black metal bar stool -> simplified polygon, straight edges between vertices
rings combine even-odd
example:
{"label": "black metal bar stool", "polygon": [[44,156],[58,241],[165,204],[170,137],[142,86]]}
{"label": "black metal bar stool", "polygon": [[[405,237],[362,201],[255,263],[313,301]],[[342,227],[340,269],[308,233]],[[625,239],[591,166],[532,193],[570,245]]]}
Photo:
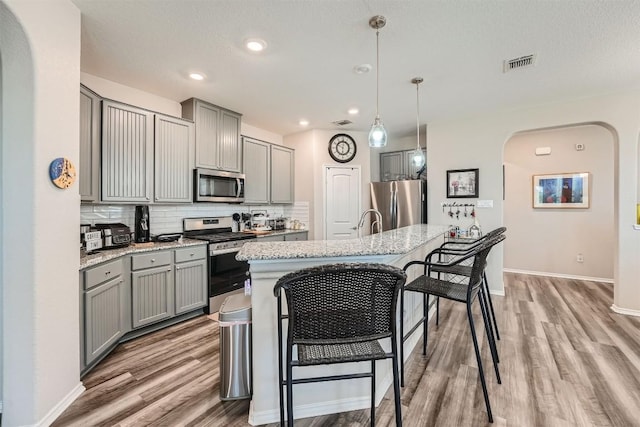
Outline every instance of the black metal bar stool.
{"label": "black metal bar stool", "polygon": [[[459,250],[466,251],[480,244],[484,241],[498,235],[504,234],[507,230],[506,227],[500,227],[490,231],[480,238],[475,240],[464,240],[460,239],[449,241],[444,243],[439,247],[451,250]],[[485,300],[485,304],[488,303],[492,328],[496,338],[500,341],[500,337],[494,309],[486,275],[486,272],[483,271],[483,287],[484,289],[483,296]],[[471,266],[460,265],[449,267],[439,265],[431,267],[431,272],[436,273],[442,273],[460,276],[469,277],[471,270]],[[436,324],[439,324],[439,300],[436,301]]]}
{"label": "black metal bar stool", "polygon": [[[497,382],[501,384],[496,352],[488,317],[486,304],[483,297],[475,298],[483,292],[482,282],[487,257],[491,248],[506,238],[503,233],[484,240],[465,251],[451,251],[445,248],[437,248],[427,255],[424,261],[412,261],[406,264],[404,270],[414,265],[423,265],[424,273],[403,287],[400,312],[404,311],[404,292],[413,292],[422,293],[424,298],[423,302],[424,310],[422,319],[405,335],[403,322],[400,322],[401,338],[402,343],[423,323],[423,354],[426,354],[428,331],[428,314],[429,296],[439,297],[466,304],[467,314],[472,337],[479,374],[489,421],[493,422],[492,414],[486,384],[483,367],[472,314],[472,304],[476,298],[479,302],[493,361]],[[443,266],[451,268],[461,265],[470,258],[473,262],[468,283],[461,283],[444,280],[431,276],[431,269],[435,266]],[[404,385],[404,354],[403,345],[401,345],[401,384]],[[447,261],[439,261],[441,255],[447,255]]]}
{"label": "black metal bar stool", "polygon": [[[283,388],[286,387],[286,408],[287,426],[293,426],[293,384],[329,381],[358,378],[371,378],[371,426],[375,426],[375,360],[392,358],[396,426],[402,426],[396,328],[396,311],[398,295],[406,280],[406,275],[402,269],[380,264],[355,263],[351,264],[334,264],[308,268],[288,274],[279,279],[274,288],[274,293],[277,298],[278,334],[280,419],[283,427],[285,416]],[[361,361],[371,361],[371,372],[297,379],[293,378],[293,367],[299,367]],[[286,377],[283,371],[283,323],[287,321],[285,369]],[[391,342],[391,351],[386,353],[378,341],[388,338]],[[288,315],[282,314],[281,290],[285,293]],[[294,348],[297,353],[297,360],[293,358]]]}

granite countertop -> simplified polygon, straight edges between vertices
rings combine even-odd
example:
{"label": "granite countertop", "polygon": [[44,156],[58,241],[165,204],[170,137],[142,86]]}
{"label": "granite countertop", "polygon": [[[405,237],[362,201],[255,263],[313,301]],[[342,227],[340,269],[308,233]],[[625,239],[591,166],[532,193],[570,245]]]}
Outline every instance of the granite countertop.
{"label": "granite countertop", "polygon": [[86,254],[82,249],[80,256],[80,270],[92,266],[129,254],[154,251],[201,245],[208,245],[207,241],[183,238],[181,240],[172,242],[158,242],[138,244],[134,243],[127,247],[114,249],[103,250],[90,254]]}
{"label": "granite countertop", "polygon": [[291,234],[308,232],[308,230],[306,229],[283,229],[281,230],[272,230],[267,233],[257,235],[258,238],[263,237],[278,235]]}
{"label": "granite countertop", "polygon": [[[447,232],[450,226],[442,225],[418,224],[364,237],[344,240],[321,240],[286,242],[258,242],[252,241],[245,244],[235,258],[240,261],[285,259],[308,258],[318,258],[350,256],[386,255],[407,253],[425,243]],[[293,230],[297,231],[307,231],[305,230]]]}

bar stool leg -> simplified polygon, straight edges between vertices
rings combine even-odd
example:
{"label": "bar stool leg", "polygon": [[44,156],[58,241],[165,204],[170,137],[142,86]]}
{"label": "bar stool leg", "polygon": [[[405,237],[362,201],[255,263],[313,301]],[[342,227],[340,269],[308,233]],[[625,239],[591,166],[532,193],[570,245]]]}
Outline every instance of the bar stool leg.
{"label": "bar stool leg", "polygon": [[287,391],[287,426],[292,427],[294,420],[293,414],[292,389],[293,386],[292,381],[292,363],[291,365],[292,356],[290,351],[288,351],[287,358],[287,371],[286,375],[287,381],[286,379]]}
{"label": "bar stool leg", "polygon": [[495,335],[498,341],[499,339],[500,341],[500,336],[498,330],[494,308],[492,302],[490,291],[488,286],[488,282],[486,276],[486,272],[483,272],[483,283],[486,290],[488,300],[492,319],[493,319],[493,327],[495,330]]}
{"label": "bar stool leg", "polygon": [[402,288],[400,291],[400,321],[399,319],[400,327],[400,340],[399,338],[400,346],[399,350],[400,356],[400,362],[401,386],[404,387],[404,341],[405,343],[404,334],[404,291]]}
{"label": "bar stool leg", "polygon": [[[396,427],[402,427],[402,417],[400,395],[401,394],[400,389],[399,379],[397,374],[398,370],[398,357],[396,352],[392,356],[393,383],[394,389],[395,416],[396,420]],[[392,345],[397,345],[393,342],[394,341],[392,338]]]}
{"label": "bar stool leg", "polygon": [[372,373],[371,380],[371,416],[370,414],[371,424],[370,422],[371,427],[375,427],[375,391],[376,373],[376,369],[375,365],[376,361],[372,359],[371,364],[371,375]]}
{"label": "bar stool leg", "polygon": [[487,295],[484,290],[484,286],[481,286],[480,289],[481,298],[484,304],[484,311],[486,314],[486,318],[489,326],[487,331],[487,335],[491,337],[492,349],[495,355],[495,359],[498,363],[500,362],[499,355],[497,349],[497,345],[495,336],[493,332],[493,324],[491,318],[489,314],[489,306],[487,300]]}
{"label": "bar stool leg", "polygon": [[423,355],[426,355],[426,352],[428,340],[428,311],[429,301],[430,297],[429,294],[426,294],[425,310],[425,314],[423,324],[424,328],[423,333]]}
{"label": "bar stool leg", "polygon": [[477,361],[479,374],[483,391],[484,398],[488,416],[489,422],[493,423],[493,419],[489,401],[488,393],[486,385],[482,362],[477,340],[476,333],[474,325],[470,302],[467,302],[467,310],[468,318],[474,346],[475,353]]}
{"label": "bar stool leg", "polygon": [[501,384],[501,380],[499,371],[496,345],[488,316],[486,304],[481,295],[479,300],[485,328],[485,332],[488,340],[493,362],[494,367],[498,384]]}

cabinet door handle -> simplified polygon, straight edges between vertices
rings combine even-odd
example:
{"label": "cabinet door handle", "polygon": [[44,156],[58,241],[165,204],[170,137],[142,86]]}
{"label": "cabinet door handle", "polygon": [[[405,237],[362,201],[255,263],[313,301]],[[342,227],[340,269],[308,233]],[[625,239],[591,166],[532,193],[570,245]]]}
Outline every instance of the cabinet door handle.
{"label": "cabinet door handle", "polygon": [[110,271],[106,271],[105,274],[106,275],[108,275],[112,273]]}
{"label": "cabinet door handle", "polygon": [[150,262],[153,263],[155,262],[155,259],[151,259]]}
{"label": "cabinet door handle", "polygon": [[[176,271],[180,270],[180,267],[176,267]],[[170,271],[169,269],[168,271]]]}
{"label": "cabinet door handle", "polygon": [[167,272],[171,272],[172,271],[170,267],[168,270],[167,268]]}
{"label": "cabinet door handle", "polygon": [[194,253],[190,253],[190,256],[193,257],[194,255]]}

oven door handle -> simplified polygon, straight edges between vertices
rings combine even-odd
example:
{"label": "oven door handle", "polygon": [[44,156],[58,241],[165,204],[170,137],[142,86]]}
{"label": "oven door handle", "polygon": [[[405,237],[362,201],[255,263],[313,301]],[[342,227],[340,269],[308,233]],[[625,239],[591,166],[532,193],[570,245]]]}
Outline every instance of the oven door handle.
{"label": "oven door handle", "polygon": [[239,198],[241,197],[243,184],[242,179],[238,178],[236,178],[237,186],[237,190],[236,197]]}

